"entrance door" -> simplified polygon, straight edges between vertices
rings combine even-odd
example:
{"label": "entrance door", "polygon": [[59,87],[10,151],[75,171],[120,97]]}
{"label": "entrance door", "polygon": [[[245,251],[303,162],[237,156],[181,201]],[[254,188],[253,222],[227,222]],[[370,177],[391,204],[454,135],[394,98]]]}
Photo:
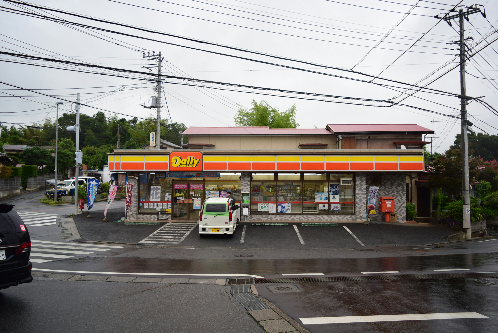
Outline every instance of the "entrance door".
{"label": "entrance door", "polygon": [[173,190],[174,194],[173,201],[173,215],[172,219],[177,220],[189,220],[196,221],[199,219],[199,215],[204,197],[204,184],[201,182],[173,181]]}

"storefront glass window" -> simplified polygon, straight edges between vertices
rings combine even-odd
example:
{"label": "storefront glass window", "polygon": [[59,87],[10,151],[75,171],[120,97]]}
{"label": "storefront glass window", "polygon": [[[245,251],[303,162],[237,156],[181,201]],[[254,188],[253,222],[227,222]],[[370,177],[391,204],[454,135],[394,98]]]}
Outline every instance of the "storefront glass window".
{"label": "storefront glass window", "polygon": [[276,182],[258,182],[253,181],[251,184],[251,204],[250,208],[251,212],[258,213],[276,213]]}
{"label": "storefront glass window", "polygon": [[[302,213],[301,183],[300,181],[294,182],[283,182],[279,181],[277,184],[277,213]],[[279,177],[280,180],[280,174]]]}
{"label": "storefront glass window", "polygon": [[330,214],[354,214],[355,193],[354,192],[354,179],[353,174],[330,174]]}
{"label": "storefront glass window", "polygon": [[328,213],[328,182],[306,182],[305,180],[303,190],[303,213],[310,214],[324,214]]}
{"label": "storefront glass window", "polygon": [[255,181],[261,181],[274,180],[274,174],[272,173],[253,173],[252,176],[252,180]]}
{"label": "storefront glass window", "polygon": [[139,213],[158,214],[171,214],[171,203],[172,183],[170,178],[165,178],[163,173],[155,174],[157,173],[141,173],[139,176]]}
{"label": "storefront glass window", "polygon": [[279,181],[300,181],[300,174],[290,173],[279,173],[277,176]]}

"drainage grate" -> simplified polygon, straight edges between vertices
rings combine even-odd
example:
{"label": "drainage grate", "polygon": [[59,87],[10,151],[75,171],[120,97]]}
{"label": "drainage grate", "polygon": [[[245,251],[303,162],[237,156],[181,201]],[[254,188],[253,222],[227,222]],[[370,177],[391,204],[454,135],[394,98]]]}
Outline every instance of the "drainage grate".
{"label": "drainage grate", "polygon": [[301,291],[297,285],[296,285],[290,284],[292,285],[273,285],[267,286],[267,289],[273,293],[290,293],[299,292]]}
{"label": "drainage grate", "polygon": [[251,292],[251,285],[232,285],[230,292],[233,298],[239,302],[247,311],[269,309],[270,307]]}
{"label": "drainage grate", "polygon": [[355,281],[359,282],[364,281],[389,281],[412,280],[440,280],[445,279],[468,278],[498,278],[498,273],[452,273],[448,274],[416,274],[394,275],[376,275],[354,276],[317,277],[284,278],[255,279],[254,283],[259,284],[282,283],[282,284],[303,283],[332,282]]}
{"label": "drainage grate", "polygon": [[253,278],[234,278],[232,279],[228,279],[228,285],[238,285],[255,284],[255,279]]}

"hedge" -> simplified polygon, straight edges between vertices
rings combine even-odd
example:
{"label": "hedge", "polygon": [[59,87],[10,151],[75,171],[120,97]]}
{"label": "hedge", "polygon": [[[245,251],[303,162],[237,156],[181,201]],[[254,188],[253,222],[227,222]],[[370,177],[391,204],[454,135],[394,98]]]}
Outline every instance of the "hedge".
{"label": "hedge", "polygon": [[21,168],[21,185],[25,190],[27,186],[27,181],[28,177],[36,177],[37,175],[37,166],[31,165],[23,165]]}

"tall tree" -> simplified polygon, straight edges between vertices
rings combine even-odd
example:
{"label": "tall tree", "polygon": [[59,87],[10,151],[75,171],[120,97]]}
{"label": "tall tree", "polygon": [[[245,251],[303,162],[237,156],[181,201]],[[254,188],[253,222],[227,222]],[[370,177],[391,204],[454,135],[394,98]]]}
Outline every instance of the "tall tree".
{"label": "tall tree", "polygon": [[253,100],[252,104],[252,108],[248,109],[240,108],[234,118],[235,122],[237,126],[267,126],[270,128],[295,128],[300,125],[295,121],[296,111],[296,107],[294,105],[286,111],[281,112],[277,109],[272,107],[265,101],[261,101],[259,104]]}
{"label": "tall tree", "polygon": [[45,165],[49,164],[52,157],[50,151],[44,148],[38,147],[33,147],[29,148],[25,148],[21,154],[22,159],[26,165],[35,165],[39,167],[37,168],[42,168],[42,171]]}
{"label": "tall tree", "polygon": [[[477,133],[468,132],[468,139],[469,151],[472,150],[472,157],[481,157],[484,161],[498,160],[498,135],[490,135],[481,133]],[[454,144],[451,148],[461,148],[461,134],[457,134]]]}

